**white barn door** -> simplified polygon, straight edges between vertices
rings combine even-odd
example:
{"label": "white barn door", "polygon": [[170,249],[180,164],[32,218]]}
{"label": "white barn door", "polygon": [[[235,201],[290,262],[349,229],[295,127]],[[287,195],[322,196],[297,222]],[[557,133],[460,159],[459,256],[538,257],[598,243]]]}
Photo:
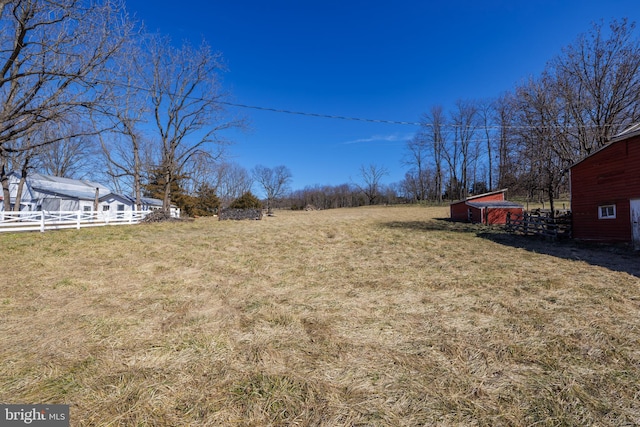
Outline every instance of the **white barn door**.
{"label": "white barn door", "polygon": [[640,199],[631,199],[630,202],[631,224],[632,230],[632,234],[634,249],[640,250]]}

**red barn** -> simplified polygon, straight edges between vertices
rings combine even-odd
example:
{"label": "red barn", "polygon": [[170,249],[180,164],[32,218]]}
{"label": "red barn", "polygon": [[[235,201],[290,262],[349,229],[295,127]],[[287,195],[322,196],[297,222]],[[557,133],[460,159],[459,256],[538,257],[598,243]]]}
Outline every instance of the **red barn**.
{"label": "red barn", "polygon": [[522,215],[524,211],[524,207],[520,204],[505,200],[505,189],[488,193],[472,196],[464,200],[452,203],[450,206],[450,216],[453,221],[457,221],[488,224],[506,224],[507,213],[514,215]]}
{"label": "red barn", "polygon": [[571,167],[571,205],[573,222],[571,230],[575,239],[607,242],[620,242],[633,243],[636,249],[640,249],[640,124],[637,124],[610,140],[608,144]]}

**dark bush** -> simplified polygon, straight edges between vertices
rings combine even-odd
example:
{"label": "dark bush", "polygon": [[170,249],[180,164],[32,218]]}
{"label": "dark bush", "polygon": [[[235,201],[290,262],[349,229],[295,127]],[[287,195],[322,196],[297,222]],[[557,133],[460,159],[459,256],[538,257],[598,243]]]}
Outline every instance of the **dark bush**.
{"label": "dark bush", "polygon": [[229,208],[234,209],[262,209],[262,202],[255,196],[251,192],[247,192],[232,202],[229,206]]}

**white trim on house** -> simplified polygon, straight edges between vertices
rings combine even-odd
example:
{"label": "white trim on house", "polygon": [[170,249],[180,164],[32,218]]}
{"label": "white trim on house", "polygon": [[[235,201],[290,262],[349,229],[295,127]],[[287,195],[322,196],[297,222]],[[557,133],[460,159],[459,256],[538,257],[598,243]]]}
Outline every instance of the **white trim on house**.
{"label": "white trim on house", "polygon": [[[74,211],[94,211],[96,207],[96,195],[98,200],[97,211],[104,211],[121,212],[136,212],[135,198],[112,192],[107,186],[91,181],[49,176],[33,173],[27,177],[22,193],[20,211],[47,211],[51,212]],[[9,176],[9,187],[12,210],[14,205],[20,180],[20,174],[14,171]],[[162,210],[163,201],[158,199],[143,197],[141,211]],[[180,211],[176,206],[171,205],[171,216],[180,217]],[[4,210],[4,204],[0,202],[0,211]]]}
{"label": "white trim on house", "polygon": [[[99,197],[111,193],[109,188],[101,184],[90,181],[48,176],[32,172],[26,179],[22,192],[20,203],[20,211],[67,211],[84,210],[88,207],[93,211],[97,192]],[[15,205],[20,178],[20,174],[15,171],[9,174],[9,191],[11,198],[11,206]]]}
{"label": "white trim on house", "polygon": [[616,206],[615,204],[610,204],[606,205],[602,205],[598,206],[598,219],[616,219],[617,217]]}

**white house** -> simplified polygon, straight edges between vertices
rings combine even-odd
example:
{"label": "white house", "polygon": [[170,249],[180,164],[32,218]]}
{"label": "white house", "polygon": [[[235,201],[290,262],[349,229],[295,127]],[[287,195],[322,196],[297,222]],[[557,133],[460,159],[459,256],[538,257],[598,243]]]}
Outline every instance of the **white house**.
{"label": "white house", "polygon": [[114,213],[121,214],[127,211],[135,210],[135,204],[130,197],[123,195],[111,192],[103,196],[99,197],[99,204],[98,209],[104,211],[109,211],[110,213]]}
{"label": "white house", "polygon": [[[141,210],[144,211],[151,211],[162,210],[163,206],[163,201],[159,199],[146,197],[141,198],[142,205]],[[171,204],[170,209],[170,213],[172,217],[180,217],[180,209],[175,205]]]}
{"label": "white house", "polygon": [[[95,199],[112,192],[109,188],[101,184],[85,180],[80,180],[42,175],[37,173],[32,173],[27,178],[22,190],[20,202],[20,210],[35,211],[43,210],[50,211],[74,211],[78,210],[89,211],[94,210]],[[11,198],[11,207],[15,205],[20,176],[19,172],[12,172],[9,176],[9,191]]]}
{"label": "white house", "polygon": [[[96,182],[43,175],[38,173],[28,174],[21,196],[20,205],[20,211],[94,211],[97,200],[98,211],[106,211],[118,213],[135,210],[135,199],[131,197],[112,192],[109,188]],[[9,176],[9,191],[11,198],[11,206],[14,206],[21,174],[14,171]],[[145,211],[162,209],[162,200],[143,197],[141,210]],[[180,216],[179,209],[172,205],[171,210],[172,216]],[[0,203],[0,210],[4,210],[4,203]],[[0,202],[3,197],[0,193]]]}
{"label": "white house", "polygon": [[[117,212],[118,213],[135,210],[135,198],[133,197],[116,193],[110,193],[99,198],[100,205],[99,209],[105,211]],[[144,212],[149,211],[161,210],[163,206],[163,201],[159,199],[145,197],[141,197],[141,206],[140,211]],[[175,205],[171,205],[171,216],[179,216],[179,210]]]}
{"label": "white house", "polygon": [[[20,210],[35,210],[35,206],[31,204],[34,198],[33,193],[29,185],[24,185],[21,197]],[[19,178],[20,176],[17,172],[13,172],[8,175],[9,181],[9,186],[10,204],[12,210],[14,206],[17,194]],[[0,210],[4,210],[4,194],[0,195],[0,200],[2,200],[2,204],[0,204]]]}

